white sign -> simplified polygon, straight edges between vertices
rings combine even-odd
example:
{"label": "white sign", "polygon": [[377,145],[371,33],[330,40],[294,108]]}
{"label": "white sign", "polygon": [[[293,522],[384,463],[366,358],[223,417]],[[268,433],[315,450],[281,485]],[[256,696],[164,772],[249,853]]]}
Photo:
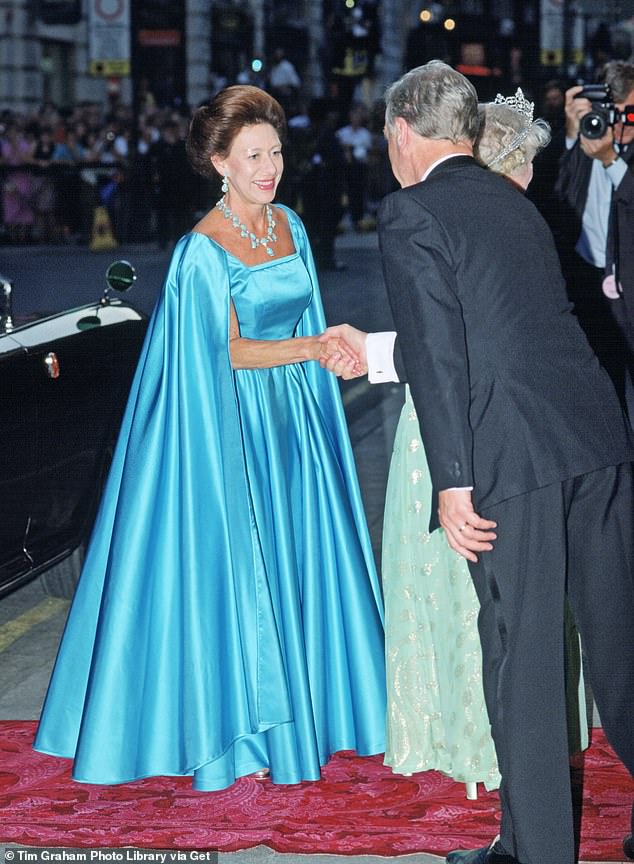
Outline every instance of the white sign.
{"label": "white sign", "polygon": [[89,0],[89,45],[90,73],[99,76],[128,76],[130,72],[130,0]]}

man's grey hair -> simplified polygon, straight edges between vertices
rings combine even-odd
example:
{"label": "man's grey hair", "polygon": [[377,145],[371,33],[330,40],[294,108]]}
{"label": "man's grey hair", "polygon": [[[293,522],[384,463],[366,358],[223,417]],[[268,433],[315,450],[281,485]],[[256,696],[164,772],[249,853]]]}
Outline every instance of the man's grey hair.
{"label": "man's grey hair", "polygon": [[627,99],[629,94],[634,87],[634,64],[619,60],[606,63],[597,77],[599,81],[604,81],[611,89],[612,97],[615,102],[623,102]]}
{"label": "man's grey hair", "polygon": [[475,88],[462,74],[440,60],[433,60],[408,72],[387,89],[385,96],[386,108],[386,127],[393,132],[397,116],[404,119],[417,134],[426,138],[451,140],[454,144],[463,141],[474,142],[479,131],[478,101]]}

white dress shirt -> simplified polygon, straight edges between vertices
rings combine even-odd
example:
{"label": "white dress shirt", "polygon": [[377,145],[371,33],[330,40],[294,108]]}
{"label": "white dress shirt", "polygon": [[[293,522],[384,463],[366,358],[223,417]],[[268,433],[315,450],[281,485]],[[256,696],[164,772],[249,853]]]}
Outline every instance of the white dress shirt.
{"label": "white dress shirt", "polygon": [[[611,204],[612,191],[617,188],[628,170],[627,164],[622,158],[618,158],[606,168],[598,159],[593,159],[585,204],[582,219],[581,231],[575,247],[576,252],[588,263],[600,269],[605,269],[606,259],[607,235]],[[565,137],[566,149],[570,149],[576,144],[576,139]]]}

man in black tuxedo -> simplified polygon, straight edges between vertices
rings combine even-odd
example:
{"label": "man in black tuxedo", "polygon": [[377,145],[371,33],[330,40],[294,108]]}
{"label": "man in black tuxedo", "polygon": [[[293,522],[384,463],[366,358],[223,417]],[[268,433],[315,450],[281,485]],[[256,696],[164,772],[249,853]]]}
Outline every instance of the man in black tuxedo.
{"label": "man in black tuxedo", "polygon": [[[363,334],[346,325],[335,328],[370,366],[370,380],[407,380],[415,403],[438,506],[438,518],[452,547],[467,558],[481,604],[480,622],[485,696],[502,776],[500,837],[485,849],[448,853],[448,864],[573,864],[575,854],[564,689],[564,600],[568,596],[588,660],[591,683],[606,734],[630,772],[634,772],[634,445],[615,390],[571,311],[551,233],[535,207],[510,183],[475,163],[471,150],[478,130],[477,97],[472,85],[459,73],[437,60],[406,73],[386,93],[386,132],[393,171],[402,188],[384,199],[379,216],[379,237],[385,280],[398,335],[394,363],[398,378],[386,371],[391,363],[390,345],[383,356],[379,334]],[[353,369],[344,361],[334,370],[350,378]],[[630,836],[625,849],[634,855]]]}

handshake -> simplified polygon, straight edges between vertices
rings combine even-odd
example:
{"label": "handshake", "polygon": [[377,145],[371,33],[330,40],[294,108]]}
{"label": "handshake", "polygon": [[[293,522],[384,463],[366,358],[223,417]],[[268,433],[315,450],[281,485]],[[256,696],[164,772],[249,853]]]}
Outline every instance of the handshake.
{"label": "handshake", "polygon": [[342,324],[328,328],[317,338],[321,349],[318,358],[321,366],[341,378],[347,380],[365,375],[368,371],[366,349],[366,342],[367,334],[347,324]]}

